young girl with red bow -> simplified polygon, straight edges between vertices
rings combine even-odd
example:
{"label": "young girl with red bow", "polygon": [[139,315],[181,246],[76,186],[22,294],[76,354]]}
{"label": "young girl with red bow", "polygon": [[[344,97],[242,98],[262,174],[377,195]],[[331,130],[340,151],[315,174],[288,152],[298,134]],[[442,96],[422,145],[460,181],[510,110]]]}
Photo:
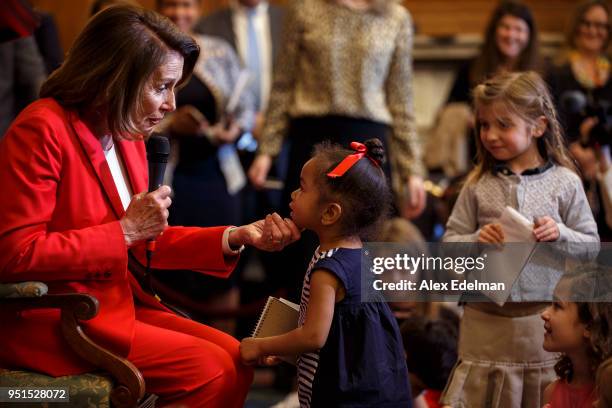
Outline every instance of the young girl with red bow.
{"label": "young girl with red bow", "polygon": [[301,407],[354,406],[411,407],[408,375],[398,326],[387,304],[383,302],[361,302],[361,257],[362,239],[368,236],[385,216],[390,205],[390,191],[381,166],[384,160],[384,150],[379,139],[370,139],[363,144],[354,142],[350,146],[355,152],[330,144],[318,145],[312,158],[302,168],[299,188],[292,193],[291,217],[298,227],[309,229],[317,234],[320,244],[311,261],[303,281],[298,328],[283,335],[264,338],[245,338],[241,344],[241,356],[246,363],[254,363],[263,357],[283,355],[298,355],[298,393]]}

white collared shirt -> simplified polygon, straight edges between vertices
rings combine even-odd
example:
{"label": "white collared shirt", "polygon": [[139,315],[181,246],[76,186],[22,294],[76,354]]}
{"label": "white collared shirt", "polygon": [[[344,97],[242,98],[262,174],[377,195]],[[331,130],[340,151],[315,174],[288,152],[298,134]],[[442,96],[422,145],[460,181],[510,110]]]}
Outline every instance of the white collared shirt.
{"label": "white collared shirt", "polygon": [[[260,84],[261,88],[260,93],[261,97],[260,104],[261,110],[264,111],[267,104],[271,86],[272,70],[273,62],[270,23],[267,2],[261,2],[255,9],[254,24],[257,37],[257,42],[260,47],[258,55],[260,60],[261,74]],[[244,65],[247,58],[248,35],[247,26],[247,14],[248,8],[234,0],[230,2],[233,11],[232,16],[232,22],[236,40],[236,47],[238,55]]]}
{"label": "white collared shirt", "polygon": [[104,151],[104,154],[120,198],[124,209],[127,209],[133,195],[121,155],[117,152],[115,144],[113,143],[108,151]]}

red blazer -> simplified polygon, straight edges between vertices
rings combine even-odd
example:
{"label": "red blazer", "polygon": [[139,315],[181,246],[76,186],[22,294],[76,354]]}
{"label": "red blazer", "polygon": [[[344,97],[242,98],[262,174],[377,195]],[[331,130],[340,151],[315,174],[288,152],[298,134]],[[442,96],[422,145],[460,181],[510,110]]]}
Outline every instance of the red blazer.
{"label": "red blazer", "polygon": [[[155,299],[143,291],[127,269],[128,253],[119,220],[125,213],[99,141],[75,112],[66,109],[48,97],[31,104],[15,120],[0,143],[0,179],[3,193],[0,202],[0,282],[39,280],[48,284],[50,293],[73,292],[89,293],[99,299],[100,313],[84,325],[86,333],[95,340],[120,355],[127,357],[132,339],[135,317],[134,298],[148,306],[164,309]],[[57,376],[84,372],[92,368],[72,352],[61,337],[58,309],[15,312],[0,311],[0,367],[23,367]],[[225,227],[204,228],[169,227],[158,240],[152,266],[161,269],[193,269],[211,275],[227,277],[234,268],[237,259],[223,257],[221,238]],[[121,153],[134,193],[146,191],[148,184],[148,174],[144,142],[119,141],[116,145]],[[133,249],[143,259],[144,249],[142,245]]]}

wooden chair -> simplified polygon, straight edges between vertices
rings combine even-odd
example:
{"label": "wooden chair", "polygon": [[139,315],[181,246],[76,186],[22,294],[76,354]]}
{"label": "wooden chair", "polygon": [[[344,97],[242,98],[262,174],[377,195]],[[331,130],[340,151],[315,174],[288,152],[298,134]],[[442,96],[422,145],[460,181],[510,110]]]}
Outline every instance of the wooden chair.
{"label": "wooden chair", "polygon": [[[0,308],[18,311],[41,308],[56,308],[61,310],[61,325],[62,333],[68,344],[78,355],[101,370],[93,373],[55,378],[34,372],[0,369],[0,387],[24,387],[28,386],[44,388],[68,387],[70,391],[70,406],[119,407],[134,407],[145,408],[154,407],[158,397],[153,394],[145,395],[145,382],[140,372],[131,362],[94,343],[83,331],[79,322],[91,319],[97,315],[99,307],[98,301],[91,295],[78,293],[56,294],[47,294],[47,286],[41,282],[22,282],[11,284],[0,284]],[[163,303],[178,314],[188,318],[204,319],[208,318],[227,319],[258,315],[266,302],[263,298],[250,304],[235,308],[215,308],[202,303],[164,285],[155,278],[155,269],[149,280],[145,275],[145,268],[130,252],[128,268],[146,290],[153,288],[155,293],[160,294]],[[15,404],[16,408],[23,405]]]}
{"label": "wooden chair", "polygon": [[[81,357],[95,366],[100,368],[100,372],[54,378],[38,373],[23,371],[0,369],[0,387],[41,387],[50,388],[65,387],[69,388],[70,406],[125,407],[154,407],[157,395],[145,395],[145,384],[142,375],[133,364],[95,343],[84,333],[80,325],[80,321],[89,320],[96,316],[99,310],[98,301],[92,295],[75,293],[59,294],[47,294],[46,284],[39,282],[24,282],[12,284],[0,284],[0,309],[19,311],[43,308],[56,308],[61,310],[61,331],[68,345]],[[10,333],[10,328],[5,328],[6,333]]]}

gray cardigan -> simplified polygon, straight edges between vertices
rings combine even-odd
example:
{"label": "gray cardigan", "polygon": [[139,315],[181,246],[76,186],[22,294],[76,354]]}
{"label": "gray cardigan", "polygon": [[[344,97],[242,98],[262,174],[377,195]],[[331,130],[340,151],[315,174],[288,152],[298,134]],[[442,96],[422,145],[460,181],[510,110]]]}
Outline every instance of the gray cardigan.
{"label": "gray cardigan", "polygon": [[511,293],[511,301],[545,301],[551,298],[557,282],[568,266],[566,259],[558,252],[575,254],[579,251],[580,259],[587,260],[595,257],[599,249],[599,238],[596,225],[580,179],[576,174],[567,168],[555,165],[550,165],[528,174],[516,175],[506,169],[493,173],[485,174],[478,181],[465,185],[460,194],[447,223],[447,229],[443,237],[444,242],[477,242],[480,230],[484,225],[497,222],[505,207],[509,205],[531,221],[536,217],[549,216],[557,222],[560,234],[557,245],[540,245],[521,274]]}
{"label": "gray cardigan", "polygon": [[572,242],[600,242],[596,225],[583,188],[581,179],[572,171],[564,167],[553,165],[551,167],[535,174],[523,175],[516,175],[509,172],[500,171],[495,174],[486,174],[479,180],[463,187],[448,221],[443,239],[446,242],[476,242],[481,228],[487,224],[496,222],[506,206],[511,206],[531,221],[536,217],[549,216],[557,222],[560,232],[559,241]]}

